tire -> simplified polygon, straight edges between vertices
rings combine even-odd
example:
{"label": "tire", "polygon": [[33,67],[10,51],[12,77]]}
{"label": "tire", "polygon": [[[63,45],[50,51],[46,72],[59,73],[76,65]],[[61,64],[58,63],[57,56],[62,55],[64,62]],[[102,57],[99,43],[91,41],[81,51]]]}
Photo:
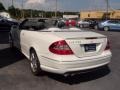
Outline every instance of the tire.
{"label": "tire", "polygon": [[78,26],[81,28],[83,28],[83,25],[81,24]]}
{"label": "tire", "polygon": [[37,55],[35,51],[36,50],[31,50],[30,53],[30,67],[32,72],[35,76],[42,75],[42,71],[40,67],[40,63]]}
{"label": "tire", "polygon": [[95,30],[98,30],[98,26],[96,24],[94,27]]}
{"label": "tire", "polygon": [[104,27],[104,31],[109,31],[109,27],[105,26],[107,27]]}

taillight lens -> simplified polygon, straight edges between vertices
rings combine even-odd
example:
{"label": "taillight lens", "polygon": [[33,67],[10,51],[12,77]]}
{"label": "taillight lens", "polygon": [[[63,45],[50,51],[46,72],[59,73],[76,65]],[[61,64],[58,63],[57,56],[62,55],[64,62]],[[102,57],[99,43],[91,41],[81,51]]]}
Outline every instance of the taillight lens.
{"label": "taillight lens", "polygon": [[108,40],[107,43],[105,50],[109,50],[110,48],[110,42]]}
{"label": "taillight lens", "polygon": [[49,51],[50,51],[55,54],[62,55],[72,55],[73,53],[71,49],[68,45],[65,40],[61,40],[61,41],[54,42],[51,46],[50,44]]}

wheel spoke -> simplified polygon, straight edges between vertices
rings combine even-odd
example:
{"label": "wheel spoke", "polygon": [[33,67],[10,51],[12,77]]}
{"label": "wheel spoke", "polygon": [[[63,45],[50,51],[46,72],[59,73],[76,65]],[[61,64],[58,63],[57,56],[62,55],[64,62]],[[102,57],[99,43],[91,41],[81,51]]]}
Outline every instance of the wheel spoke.
{"label": "wheel spoke", "polygon": [[37,61],[34,53],[32,53],[31,56],[31,67],[33,71],[36,71],[37,67]]}

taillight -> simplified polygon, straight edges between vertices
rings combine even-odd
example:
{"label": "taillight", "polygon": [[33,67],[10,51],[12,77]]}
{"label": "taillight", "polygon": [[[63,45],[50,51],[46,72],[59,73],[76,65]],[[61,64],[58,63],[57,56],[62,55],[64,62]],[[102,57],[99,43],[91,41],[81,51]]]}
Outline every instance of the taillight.
{"label": "taillight", "polygon": [[110,48],[110,42],[108,40],[107,43],[105,50],[109,50]]}
{"label": "taillight", "polygon": [[72,55],[73,53],[71,49],[68,45],[65,40],[61,40],[61,41],[54,42],[51,46],[50,44],[49,51],[50,51],[55,54],[62,55]]}

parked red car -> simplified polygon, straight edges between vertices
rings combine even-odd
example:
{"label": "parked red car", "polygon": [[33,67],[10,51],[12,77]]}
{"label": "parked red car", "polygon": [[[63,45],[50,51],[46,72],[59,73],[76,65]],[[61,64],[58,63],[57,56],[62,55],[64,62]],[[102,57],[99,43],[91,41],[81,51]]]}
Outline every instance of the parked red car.
{"label": "parked red car", "polygon": [[67,25],[65,26],[76,26],[77,22],[74,20],[66,20],[65,24]]}

